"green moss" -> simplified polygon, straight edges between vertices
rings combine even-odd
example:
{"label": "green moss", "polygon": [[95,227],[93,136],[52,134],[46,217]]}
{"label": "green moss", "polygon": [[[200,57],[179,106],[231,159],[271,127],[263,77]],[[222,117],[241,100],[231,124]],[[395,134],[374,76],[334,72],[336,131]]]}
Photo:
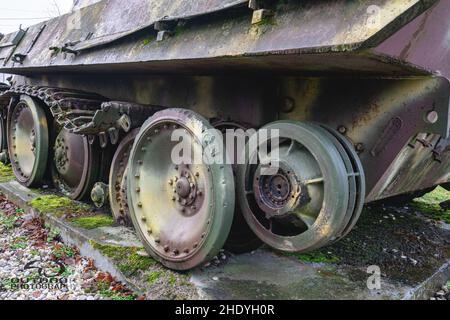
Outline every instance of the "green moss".
{"label": "green moss", "polygon": [[185,26],[181,25],[177,25],[174,30],[174,35],[175,37],[180,35],[184,32],[185,28]]}
{"label": "green moss", "polygon": [[99,251],[106,256],[111,259],[117,264],[119,269],[124,275],[129,276],[135,275],[139,271],[145,271],[149,269],[149,267],[156,264],[156,261],[152,258],[139,255],[138,252],[142,251],[142,248],[134,247],[124,247],[105,245],[100,244],[93,241],[89,241],[93,248]]}
{"label": "green moss", "polygon": [[150,273],[148,277],[147,282],[151,285],[155,284],[155,283],[165,275],[164,271],[154,271]]}
{"label": "green moss", "polygon": [[142,43],[143,43],[143,46],[145,46],[149,45],[152,41],[152,39],[150,38],[146,38],[148,39],[144,39]]}
{"label": "green moss", "polygon": [[95,216],[79,217],[71,219],[70,221],[77,227],[90,230],[102,227],[114,226],[114,220],[112,217],[104,215],[97,215]]}
{"label": "green moss", "polygon": [[80,215],[90,211],[90,206],[78,203],[68,198],[54,195],[48,195],[35,198],[29,204],[35,209],[43,213],[49,213],[59,217],[66,215]]}
{"label": "green moss", "polygon": [[3,183],[15,180],[15,176],[12,169],[11,165],[6,165],[0,162],[0,183]]}
{"label": "green moss", "polygon": [[304,262],[313,263],[336,263],[340,262],[340,258],[332,254],[323,252],[321,251],[313,251],[315,252],[301,254],[293,253],[289,253],[286,255],[295,257],[299,260]]}
{"label": "green moss", "polygon": [[441,208],[439,204],[450,199],[450,192],[441,187],[437,187],[434,191],[427,194],[421,198],[415,199],[412,203],[412,207],[419,211],[426,216],[431,219],[439,221],[443,221],[450,224],[450,210],[445,210]]}

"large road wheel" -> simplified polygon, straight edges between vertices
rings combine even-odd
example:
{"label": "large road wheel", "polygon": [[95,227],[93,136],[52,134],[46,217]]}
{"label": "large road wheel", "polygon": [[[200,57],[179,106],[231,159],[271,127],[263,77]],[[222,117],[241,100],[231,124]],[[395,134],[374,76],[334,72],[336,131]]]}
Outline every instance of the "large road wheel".
{"label": "large road wheel", "polygon": [[125,136],[118,147],[113,158],[109,178],[109,194],[110,204],[113,216],[118,223],[125,225],[131,225],[131,220],[128,206],[127,195],[127,180],[128,164],[129,158],[134,141],[140,129],[135,129]]}
{"label": "large road wheel", "polygon": [[[216,256],[226,241],[232,224],[235,201],[234,179],[231,165],[213,163],[215,159],[223,160],[223,144],[221,135],[206,130],[214,129],[204,118],[191,111],[179,109],[169,109],[157,113],[144,124],[136,138],[129,161],[128,178],[128,201],[133,224],[145,247],[152,256],[167,267],[178,270],[188,270],[204,264]],[[189,145],[192,149],[192,155],[202,155],[202,149],[205,148],[204,156],[206,161],[175,164],[171,154],[180,143],[171,139],[175,130],[182,133],[182,140],[190,139]]]}
{"label": "large road wheel", "polygon": [[70,198],[76,200],[83,200],[89,196],[93,186],[98,179],[100,174],[100,166],[102,151],[97,142],[89,143],[89,139],[84,136],[71,133],[63,128],[59,131],[54,144],[53,161],[51,170],[53,182],[58,191]]}
{"label": "large road wheel", "polygon": [[274,158],[278,152],[279,165],[268,174],[265,165],[261,163],[258,152],[250,150],[247,165],[240,169],[237,180],[239,201],[245,217],[250,227],[262,241],[279,250],[290,252],[307,252],[332,243],[347,233],[361,212],[364,195],[364,181],[359,161],[333,133],[317,125],[290,121],[280,121],[268,125],[262,130],[277,130],[281,143],[277,146],[270,145],[270,141],[262,139],[265,135],[259,135],[259,146],[269,145],[269,159]]}
{"label": "large road wheel", "polygon": [[41,183],[46,171],[47,164],[49,140],[48,123],[43,107],[39,101],[23,94],[11,113],[10,119],[8,120],[10,124],[8,138],[9,153],[14,173],[18,181],[22,184],[28,187]]}

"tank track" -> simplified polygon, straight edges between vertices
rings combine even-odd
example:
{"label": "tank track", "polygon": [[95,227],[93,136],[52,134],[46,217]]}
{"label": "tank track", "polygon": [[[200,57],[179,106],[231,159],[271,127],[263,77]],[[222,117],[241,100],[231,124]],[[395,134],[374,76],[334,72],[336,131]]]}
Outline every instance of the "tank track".
{"label": "tank track", "polygon": [[119,141],[119,134],[121,130],[128,132],[134,128],[140,127],[146,119],[158,111],[163,109],[162,107],[138,104],[119,101],[110,101],[106,98],[98,94],[77,90],[42,86],[18,85],[10,88],[0,95],[0,99],[8,99],[22,94],[27,95],[40,100],[48,107],[57,124],[74,134],[85,135],[91,138],[99,137],[100,143],[103,148],[107,146],[109,142],[115,146]]}

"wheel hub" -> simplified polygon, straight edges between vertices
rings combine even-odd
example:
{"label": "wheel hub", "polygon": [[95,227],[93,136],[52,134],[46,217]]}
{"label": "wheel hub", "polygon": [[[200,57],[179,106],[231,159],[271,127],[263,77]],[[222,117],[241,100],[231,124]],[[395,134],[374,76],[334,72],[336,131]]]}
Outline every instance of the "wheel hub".
{"label": "wheel hub", "polygon": [[295,196],[292,190],[297,189],[295,188],[296,182],[292,177],[287,175],[281,168],[276,175],[269,176],[258,174],[255,178],[255,182],[254,191],[261,200],[259,203],[260,207],[268,214],[275,214],[286,206],[291,196]]}
{"label": "wheel hub", "polygon": [[178,180],[176,188],[177,190],[178,195],[182,198],[186,199],[190,194],[191,193],[191,189],[190,184],[187,178],[183,177],[182,178]]}
{"label": "wheel hub", "polygon": [[176,196],[171,200],[175,200],[178,204],[179,208],[178,209],[184,214],[192,215],[197,213],[202,204],[202,196],[203,192],[198,188],[200,173],[198,172],[194,175],[190,170],[190,165],[181,165],[179,166],[174,166],[177,173],[174,178],[169,181],[169,184],[174,185],[173,191]]}

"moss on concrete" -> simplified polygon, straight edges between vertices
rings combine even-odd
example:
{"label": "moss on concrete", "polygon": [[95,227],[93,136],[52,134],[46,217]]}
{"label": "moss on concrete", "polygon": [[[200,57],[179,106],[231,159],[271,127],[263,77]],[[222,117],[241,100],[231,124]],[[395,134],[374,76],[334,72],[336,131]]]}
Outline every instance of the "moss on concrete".
{"label": "moss on concrete", "polygon": [[149,269],[149,267],[156,264],[155,260],[149,257],[140,255],[138,254],[144,249],[136,247],[125,247],[106,245],[100,244],[96,242],[91,240],[90,243],[93,248],[99,251],[104,255],[112,260],[118,267],[121,272],[126,276],[132,276],[141,271],[145,271]]}
{"label": "moss on concrete", "polygon": [[442,208],[439,204],[445,201],[450,200],[450,192],[441,187],[437,187],[434,191],[427,194],[421,198],[416,199],[411,203],[412,207],[429,218],[438,221],[443,221],[450,224],[450,210],[446,210]]}
{"label": "moss on concrete", "polygon": [[11,165],[6,165],[0,162],[0,183],[3,183],[15,180],[15,176],[12,169]]}
{"label": "moss on concrete", "polygon": [[156,271],[153,271],[148,275],[148,279],[147,280],[148,284],[153,285],[157,283],[162,277],[163,279],[164,273],[165,275],[164,271],[160,270]]}
{"label": "moss on concrete", "polygon": [[90,230],[102,227],[106,227],[113,226],[114,224],[114,220],[111,216],[103,215],[94,215],[96,216],[77,217],[70,220],[73,225],[77,227]]}
{"label": "moss on concrete", "polygon": [[304,262],[313,263],[336,263],[340,262],[340,258],[330,253],[321,251],[317,251],[313,251],[315,252],[301,254],[295,253],[289,253],[286,255],[295,257],[299,260]]}
{"label": "moss on concrete", "polygon": [[55,195],[47,195],[38,197],[32,200],[29,204],[31,206],[35,209],[43,213],[49,213],[54,215],[58,217],[67,216],[79,216],[85,213],[90,211],[90,207],[84,204],[78,203],[68,198]]}

